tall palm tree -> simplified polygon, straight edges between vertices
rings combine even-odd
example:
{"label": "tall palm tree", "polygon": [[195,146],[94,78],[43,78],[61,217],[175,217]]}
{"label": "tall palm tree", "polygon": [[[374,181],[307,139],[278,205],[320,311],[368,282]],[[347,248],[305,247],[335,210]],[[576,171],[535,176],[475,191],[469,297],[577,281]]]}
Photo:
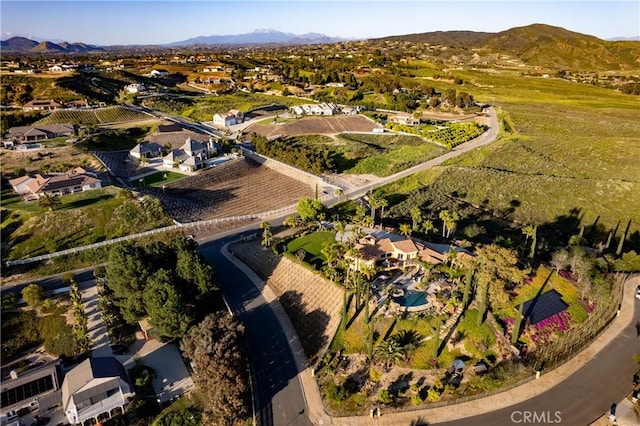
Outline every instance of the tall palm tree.
{"label": "tall palm tree", "polygon": [[388,206],[388,202],[385,198],[381,198],[380,203],[381,210],[380,219],[380,229],[382,229],[382,223],[384,216],[384,208]]}
{"label": "tall palm tree", "polygon": [[435,227],[435,226],[432,221],[427,219],[422,222],[421,225],[422,232],[425,234],[427,234],[432,231],[437,232],[437,230]]}
{"label": "tall palm tree", "polygon": [[443,237],[445,237],[445,230],[446,232],[446,238],[450,237],[452,231],[455,229],[457,222],[460,218],[458,213],[454,211],[444,210],[439,213],[440,218],[443,222]]}
{"label": "tall palm tree", "polygon": [[337,221],[335,224],[336,233],[340,235],[340,242],[342,242],[346,228],[346,224],[345,223],[341,221]]}
{"label": "tall palm tree", "polygon": [[410,225],[405,223],[399,225],[399,233],[404,236],[407,237],[408,237],[411,235],[411,231],[412,229]]}
{"label": "tall palm tree", "polygon": [[265,247],[270,247],[273,241],[273,235],[271,231],[271,225],[268,221],[264,221],[260,224],[260,228],[264,229],[263,230],[262,239],[262,245],[267,246]]}
{"label": "tall palm tree", "polygon": [[368,202],[371,208],[371,217],[375,222],[375,210],[381,207],[382,197],[381,197],[375,193],[371,193],[368,198]]}
{"label": "tall palm tree", "polygon": [[415,231],[417,231],[418,226],[421,224],[422,220],[422,214],[420,209],[418,206],[414,206],[410,211],[411,218],[412,220],[412,224],[411,228]]}

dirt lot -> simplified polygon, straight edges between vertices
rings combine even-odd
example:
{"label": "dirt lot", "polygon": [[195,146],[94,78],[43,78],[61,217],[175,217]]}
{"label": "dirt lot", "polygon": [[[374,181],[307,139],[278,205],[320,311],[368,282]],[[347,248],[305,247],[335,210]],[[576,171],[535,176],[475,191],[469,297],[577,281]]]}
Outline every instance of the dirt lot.
{"label": "dirt lot", "polygon": [[369,132],[376,128],[382,127],[361,114],[355,116],[315,117],[303,117],[293,122],[281,124],[273,125],[256,124],[248,128],[246,132],[254,132],[268,137],[276,135],[289,136],[312,134],[336,134],[346,132]]}
{"label": "dirt lot", "polygon": [[24,167],[27,173],[33,173],[40,172],[48,167],[52,170],[58,168],[62,171],[67,171],[76,166],[81,166],[99,172],[104,171],[102,165],[91,155],[83,152],[77,148],[67,145],[58,147],[44,147],[43,149],[23,151],[3,149],[0,150],[0,162],[4,173],[11,173],[19,168]]}

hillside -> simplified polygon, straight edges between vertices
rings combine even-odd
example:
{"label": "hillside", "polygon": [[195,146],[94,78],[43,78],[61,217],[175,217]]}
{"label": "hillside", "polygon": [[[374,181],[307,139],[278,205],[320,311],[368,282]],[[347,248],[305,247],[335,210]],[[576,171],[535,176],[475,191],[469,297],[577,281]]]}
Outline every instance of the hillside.
{"label": "hillside", "polygon": [[640,67],[640,41],[605,41],[593,36],[573,32],[563,28],[540,24],[534,24],[527,26],[514,28],[498,33],[489,33],[466,31],[442,31],[382,38],[373,41],[403,41],[417,43],[424,43],[470,49],[474,48],[496,53],[506,53],[517,57],[528,64],[558,69],[589,71],[605,70],[634,69]]}
{"label": "hillside", "polygon": [[530,26],[515,28],[497,34],[485,40],[484,47],[513,54],[524,61],[532,65],[548,66],[559,69],[588,70],[600,70],[637,68],[640,64],[640,42],[625,42],[605,41],[593,36],[573,32],[562,28],[539,24],[535,24]]}
{"label": "hillside", "polygon": [[44,53],[82,53],[98,51],[103,51],[104,49],[99,47],[82,43],[71,43],[63,42],[58,44],[48,41],[39,42],[22,37],[13,37],[0,43],[3,51],[10,52],[21,52]]}

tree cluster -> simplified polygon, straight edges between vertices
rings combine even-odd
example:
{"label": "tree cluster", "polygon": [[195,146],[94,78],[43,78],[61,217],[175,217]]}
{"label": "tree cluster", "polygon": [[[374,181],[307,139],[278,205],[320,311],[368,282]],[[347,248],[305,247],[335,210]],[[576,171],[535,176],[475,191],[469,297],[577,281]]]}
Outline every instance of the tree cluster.
{"label": "tree cluster", "polygon": [[311,173],[320,174],[326,170],[333,170],[334,164],[331,152],[320,147],[310,146],[299,143],[294,138],[276,139],[268,142],[265,137],[258,135],[253,135],[252,140],[258,153],[278,160]]}
{"label": "tree cluster", "polygon": [[248,418],[249,399],[248,372],[245,362],[246,350],[243,342],[244,336],[244,326],[236,319],[223,311],[219,311],[204,318],[202,322],[192,328],[182,341],[181,348],[192,363],[194,370],[194,381],[196,385],[206,396],[208,404],[204,411],[203,424],[230,425],[240,424]]}
{"label": "tree cluster", "polygon": [[129,242],[113,247],[109,253],[106,274],[107,287],[112,294],[113,303],[119,308],[124,321],[134,323],[145,316],[149,316],[151,324],[161,336],[170,337],[182,336],[195,319],[194,304],[202,300],[215,289],[213,268],[195,251],[195,243],[185,238],[177,238],[170,245],[159,242],[155,242],[143,247]]}

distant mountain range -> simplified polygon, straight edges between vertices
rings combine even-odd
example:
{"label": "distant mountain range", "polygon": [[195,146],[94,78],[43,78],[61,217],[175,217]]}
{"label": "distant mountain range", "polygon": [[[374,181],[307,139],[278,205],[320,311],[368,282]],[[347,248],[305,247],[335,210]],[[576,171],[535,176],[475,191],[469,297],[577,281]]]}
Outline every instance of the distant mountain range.
{"label": "distant mountain range", "polygon": [[426,33],[394,36],[376,39],[382,41],[402,41],[450,46],[454,48],[475,49],[510,54],[529,64],[561,69],[597,70],[638,68],[640,64],[640,44],[636,41],[606,41],[593,36],[574,32],[558,27],[542,24],[534,24],[526,26],[513,28],[499,33],[488,33],[465,31],[432,32]]}
{"label": "distant mountain range", "polygon": [[85,43],[72,43],[62,42],[58,44],[48,41],[43,41],[39,42],[22,37],[13,37],[5,41],[0,41],[0,46],[3,51],[22,52],[45,53],[86,53],[91,52],[104,51],[105,49],[97,46],[84,44]]}
{"label": "distant mountain range", "polygon": [[[443,31],[393,36],[371,40],[372,42],[387,41],[398,41],[447,46],[469,52],[473,49],[490,53],[502,53],[512,55],[531,65],[537,65],[556,69],[605,70],[637,68],[640,66],[640,43],[634,40],[614,41],[606,41],[593,36],[573,32],[563,28],[540,24],[533,24],[496,33],[465,31]],[[342,42],[349,40],[316,33],[298,34],[286,33],[270,29],[263,29],[244,34],[202,36],[163,45],[149,46],[98,46],[76,43],[42,41],[38,42],[24,37],[13,37],[0,43],[3,51],[40,53],[84,53],[109,50],[151,48],[155,49],[213,45],[228,46],[257,45],[298,45]]]}
{"label": "distant mountain range", "polygon": [[348,40],[343,38],[331,37],[318,33],[308,33],[299,35],[291,33],[287,33],[271,29],[260,29],[249,33],[233,35],[221,35],[201,36],[171,43],[164,45],[172,47],[195,45],[249,45],[272,44],[295,45],[333,43]]}

